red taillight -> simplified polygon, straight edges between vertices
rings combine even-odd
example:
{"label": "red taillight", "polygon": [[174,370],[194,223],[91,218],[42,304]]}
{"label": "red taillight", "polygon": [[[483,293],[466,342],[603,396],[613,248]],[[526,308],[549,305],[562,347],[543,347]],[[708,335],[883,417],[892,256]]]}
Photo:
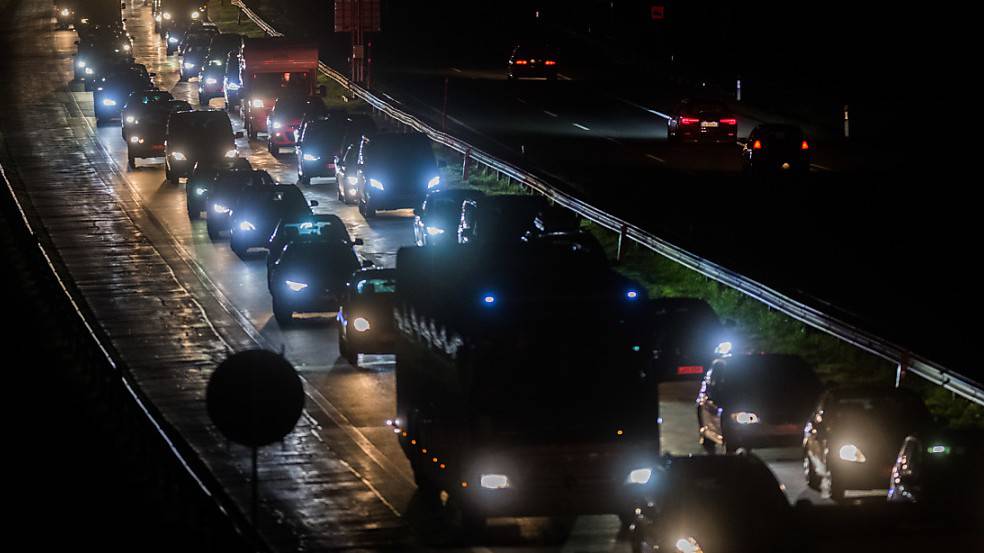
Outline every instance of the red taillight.
{"label": "red taillight", "polygon": [[755,150],[761,150],[762,148],[762,144],[760,140],[755,140],[753,143],[752,148]]}
{"label": "red taillight", "polygon": [[699,122],[699,118],[684,117],[680,117],[680,124],[687,125],[695,124]]}
{"label": "red taillight", "polygon": [[528,61],[524,59],[519,59],[521,60],[516,60],[514,63],[517,65],[527,65],[528,63]]}
{"label": "red taillight", "polygon": [[737,119],[735,118],[724,118],[720,120],[720,123],[730,125],[736,125],[737,123]]}
{"label": "red taillight", "polygon": [[801,150],[809,150],[809,145],[807,141],[805,140],[803,140],[801,144]]}
{"label": "red taillight", "polygon": [[703,366],[679,366],[677,370],[677,375],[686,375],[703,374],[704,370]]}
{"label": "red taillight", "polygon": [[553,60],[547,60],[543,63],[548,66],[552,66],[556,65],[557,62]]}

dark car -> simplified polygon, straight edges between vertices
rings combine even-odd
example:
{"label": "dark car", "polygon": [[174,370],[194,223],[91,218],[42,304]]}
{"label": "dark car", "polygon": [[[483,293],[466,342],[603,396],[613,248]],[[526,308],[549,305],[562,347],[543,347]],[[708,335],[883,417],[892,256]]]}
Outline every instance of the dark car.
{"label": "dark car", "polygon": [[374,217],[377,211],[419,207],[428,192],[441,184],[441,178],[431,141],[423,134],[383,133],[364,140],[361,144],[358,161],[360,178],[359,201],[359,212],[366,218]]}
{"label": "dark car", "polygon": [[905,390],[888,387],[860,386],[837,389],[825,394],[806,425],[803,438],[804,472],[809,486],[826,493],[834,500],[872,495],[884,498],[887,493],[887,485],[901,445],[908,435],[917,435],[929,429],[931,419],[928,411],[919,397]]}
{"label": "dark car", "polygon": [[721,444],[728,453],[744,448],[795,446],[801,442],[803,429],[823,390],[820,381],[806,362],[794,355],[758,354],[754,355],[739,355],[715,361],[703,379],[697,399],[697,416],[700,441],[708,453],[715,453],[716,444]]}
{"label": "dark car", "polygon": [[273,187],[264,189],[255,189],[253,193],[241,194],[233,208],[230,245],[233,251],[241,257],[245,257],[252,248],[267,248],[270,236],[281,221],[288,222],[301,221],[312,216],[311,208],[319,204],[315,201],[308,202],[301,191],[294,185],[280,184]]}
{"label": "dark car", "polygon": [[[196,0],[160,0],[155,17],[156,27],[162,38],[167,38],[173,31],[199,21],[207,17],[207,2]],[[173,44],[176,49],[179,41],[175,40]],[[169,49],[167,53],[171,53],[170,47],[172,43],[168,41]]]}
{"label": "dark car", "polygon": [[716,100],[700,99],[684,99],[676,106],[667,122],[667,136],[669,141],[688,142],[709,142],[734,144],[737,140],[737,117],[721,102]]}
{"label": "dark car", "polygon": [[170,92],[154,88],[146,89],[132,92],[122,107],[121,117],[122,121],[121,130],[122,138],[126,141],[130,132],[134,129],[139,128],[141,120],[147,112],[161,103],[166,103],[174,99]]}
{"label": "dark car", "polygon": [[240,59],[238,51],[232,51],[226,56],[225,69],[222,80],[223,85],[222,88],[225,101],[225,109],[230,110],[239,106],[241,97],[240,90],[242,85],[240,74]]}
{"label": "dark car", "polygon": [[273,188],[276,183],[266,171],[258,170],[231,170],[221,172],[211,181],[207,190],[205,210],[208,236],[213,240],[217,240],[223,232],[229,230],[232,224],[233,209],[241,202],[244,196],[262,193],[267,189]]}
{"label": "dark car", "polygon": [[338,342],[340,355],[353,366],[358,366],[358,354],[362,353],[383,354],[395,352],[395,331],[393,317],[393,310],[396,287],[396,269],[367,269],[354,273],[342,297],[337,316],[338,324]]}
{"label": "dark car", "polygon": [[432,191],[428,194],[420,208],[416,208],[413,227],[415,244],[419,246],[437,245],[444,243],[457,243],[457,227],[460,222],[463,202],[470,200],[479,200],[485,196],[482,191],[471,189],[449,189]]}
{"label": "dark car", "polygon": [[212,27],[198,27],[187,32],[180,45],[179,52],[182,57],[180,68],[180,80],[184,81],[198,75],[207,58],[210,44],[213,38],[219,35],[218,30]]}
{"label": "dark car", "polygon": [[306,117],[295,134],[296,138],[295,152],[297,158],[298,184],[310,184],[313,178],[332,178],[336,176],[336,158],[339,143],[347,121],[347,115],[344,111],[330,110],[326,114],[319,117]]}
{"label": "dark car", "polygon": [[888,501],[894,503],[915,503],[933,517],[943,516],[951,520],[975,521],[979,524],[984,523],[984,477],[984,432],[978,429],[931,431],[922,436],[910,435],[905,439],[894,464],[889,482]]}
{"label": "dark car", "polygon": [[755,127],[747,139],[739,140],[743,172],[757,174],[802,174],[808,172],[811,164],[811,146],[806,136],[800,128],[794,125],[776,124],[765,124]]}
{"label": "dark car", "polygon": [[230,52],[238,55],[243,39],[243,35],[228,33],[224,33],[213,36],[208,46],[208,50],[199,70],[198,95],[200,105],[207,105],[212,98],[223,97],[224,78],[226,74],[226,65]]}
{"label": "dark car", "polygon": [[513,50],[508,60],[506,73],[509,80],[525,78],[542,78],[554,81],[558,75],[558,58],[556,50],[547,44],[518,44]]}
{"label": "dark car", "polygon": [[151,75],[147,72],[146,67],[140,64],[123,64],[115,67],[99,80],[93,95],[94,109],[97,124],[101,124],[111,121],[120,119],[122,110],[124,105],[132,93],[152,87]]}
{"label": "dark car", "polygon": [[142,158],[165,157],[166,127],[171,114],[178,112],[191,111],[192,107],[187,101],[170,99],[164,102],[148,104],[147,110],[141,110],[142,115],[129,125],[126,141],[127,145],[128,167],[136,170],[136,160]]}
{"label": "dark car", "polygon": [[775,477],[767,465],[754,455],[735,455],[731,456],[696,456],[667,458],[651,472],[652,486],[642,487],[642,496],[634,523],[630,528],[630,541],[634,552],[660,551],[686,553],[757,553],[799,551],[803,545],[789,541],[795,534],[792,528],[795,519],[794,512]]}
{"label": "dark car", "polygon": [[165,168],[167,182],[177,183],[179,178],[189,176],[196,163],[200,161],[210,162],[224,158],[236,158],[237,154],[235,139],[241,137],[241,133],[233,133],[229,116],[224,112],[219,110],[175,111],[168,120],[165,143]]}
{"label": "dark car", "polygon": [[209,191],[222,173],[228,171],[251,171],[252,167],[247,158],[236,158],[230,159],[224,158],[220,160],[205,162],[200,162],[196,164],[186,186],[186,203],[189,219],[194,220],[199,219],[201,213],[207,210],[207,202]]}
{"label": "dark car", "polygon": [[268,151],[275,156],[280,154],[282,148],[291,148],[295,146],[296,132],[305,117],[324,115],[327,111],[323,101],[317,96],[286,95],[278,98],[273,108],[268,115],[267,127],[269,131],[268,136]]}
{"label": "dark car", "polygon": [[116,43],[116,39],[111,37],[105,40],[101,39],[91,44],[80,43],[79,50],[75,60],[75,67],[76,79],[82,82],[85,91],[93,92],[104,77],[112,70],[122,64],[130,64],[134,61],[129,52],[125,51]]}
{"label": "dark car", "polygon": [[271,268],[269,279],[274,315],[280,326],[290,325],[294,312],[329,312],[338,310],[339,301],[352,274],[360,268],[360,263],[349,243],[316,239],[290,241]]}
{"label": "dark car", "polygon": [[542,212],[549,208],[549,202],[542,196],[516,194],[510,195],[487,196],[483,198],[466,200],[462,204],[461,218],[457,230],[457,238],[459,243],[465,244],[477,242],[508,242],[519,241],[529,232],[535,229],[535,222]]}
{"label": "dark car", "polygon": [[651,333],[647,350],[651,352],[651,361],[647,376],[658,382],[701,379],[716,359],[731,355],[735,344],[734,332],[724,325],[712,307],[702,299],[681,297],[677,298],[660,298],[652,300],[648,306],[644,323]]}
{"label": "dark car", "polygon": [[345,242],[351,245],[363,245],[362,239],[352,240],[343,221],[335,214],[313,214],[312,216],[289,222],[282,219],[269,238],[267,249],[269,253],[267,257],[267,265],[268,277],[273,266],[286,245],[292,241],[300,239],[319,239],[338,242]]}

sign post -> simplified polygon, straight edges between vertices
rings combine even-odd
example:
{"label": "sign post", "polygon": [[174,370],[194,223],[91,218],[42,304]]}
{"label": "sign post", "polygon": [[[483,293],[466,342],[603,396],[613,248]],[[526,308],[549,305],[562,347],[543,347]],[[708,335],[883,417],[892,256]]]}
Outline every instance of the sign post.
{"label": "sign post", "polygon": [[365,33],[381,31],[380,14],[380,0],[335,0],[335,32],[347,32],[352,34],[351,78],[354,82],[362,84],[367,83],[367,72],[366,68],[367,52],[365,37]]}

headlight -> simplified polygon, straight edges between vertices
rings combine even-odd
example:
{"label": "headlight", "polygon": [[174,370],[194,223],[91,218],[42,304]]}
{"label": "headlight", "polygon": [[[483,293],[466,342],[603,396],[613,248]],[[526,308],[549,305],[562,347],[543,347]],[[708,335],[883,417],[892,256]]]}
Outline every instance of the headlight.
{"label": "headlight", "polygon": [[154,19],[155,19],[156,22],[160,23],[162,19],[162,17],[159,13],[158,15],[156,15]]}
{"label": "headlight", "polygon": [[354,319],[353,324],[354,329],[359,332],[363,332],[367,331],[371,328],[370,324],[368,320],[362,317],[357,317],[359,318]]}
{"label": "headlight", "polygon": [[206,193],[206,189],[201,187],[196,187],[195,190],[195,195],[200,196],[204,195]]}
{"label": "headlight", "polygon": [[164,12],[163,15],[163,19],[168,20],[170,20],[172,17],[170,13],[168,12]]}
{"label": "headlight", "polygon": [[380,190],[384,190],[384,185],[378,180],[371,178],[370,177],[369,182],[370,186],[376,189]]}
{"label": "headlight", "polygon": [[134,144],[136,144],[140,142],[140,138],[137,136],[131,136],[130,138],[130,142]]}
{"label": "headlight", "polygon": [[239,225],[239,229],[242,231],[252,231],[256,230],[256,229],[255,225],[248,221],[242,221]]}
{"label": "headlight", "polygon": [[213,85],[217,83],[217,79],[212,77],[210,77],[205,79],[206,84]]}
{"label": "headlight", "polygon": [[233,158],[237,157],[237,151],[235,148],[227,151],[224,155],[227,158]]}
{"label": "headlight", "polygon": [[303,160],[306,161],[316,161],[320,160],[320,156],[319,156],[312,154],[305,153],[304,155],[303,153]]}
{"label": "headlight", "polygon": [[262,99],[253,99],[251,103],[252,107],[257,108],[262,108],[264,107],[264,103]]}
{"label": "headlight", "polygon": [[225,85],[228,90],[238,90],[240,87],[240,85],[236,83],[229,83]]}
{"label": "headlight", "polygon": [[86,63],[84,60],[80,60],[77,62],[77,66],[80,68],[84,68],[86,67]]}
{"label": "headlight", "polygon": [[277,121],[278,122],[274,122],[272,126],[273,126],[274,129],[279,129],[283,126],[281,122]]}
{"label": "headlight", "polygon": [[172,44],[176,44],[180,41],[175,37],[169,37],[167,41]]}
{"label": "headlight", "polygon": [[130,44],[123,44],[121,48],[125,51],[130,51],[132,48]]}
{"label": "headlight", "polygon": [[637,290],[631,289],[627,291],[626,291],[625,295],[627,299],[631,300],[635,300],[639,297],[639,293]]}
{"label": "headlight", "polygon": [[92,75],[94,74],[94,70],[90,67],[86,67],[84,72],[85,72],[86,75]]}
{"label": "headlight", "polygon": [[933,454],[940,455],[940,454],[944,455],[949,454],[951,450],[950,447],[943,445],[937,444],[928,447],[927,450],[928,453]]}
{"label": "headlight", "polygon": [[299,292],[308,287],[308,284],[300,282],[290,281],[292,280],[286,280],[285,283],[290,290],[295,292]]}
{"label": "headlight", "polygon": [[193,11],[192,13],[191,11],[190,17],[193,19],[197,19],[200,17],[200,13],[197,11]]}
{"label": "headlight", "polygon": [[742,411],[740,412],[732,413],[731,418],[740,425],[756,424],[760,422],[760,418],[756,413],[752,412],[746,412]]}
{"label": "headlight", "polygon": [[176,151],[171,154],[174,159],[180,161],[184,161],[187,159],[185,155],[181,152]]}
{"label": "headlight", "polygon": [[698,542],[692,537],[678,539],[674,545],[676,549],[679,553],[703,553],[702,549]]}
{"label": "headlight", "polygon": [[482,474],[480,478],[480,486],[487,489],[501,489],[510,487],[508,476],[501,474]]}
{"label": "headlight", "polygon": [[185,62],[183,65],[185,69],[191,69],[195,67],[195,64],[190,62]]}
{"label": "headlight", "polygon": [[133,124],[137,121],[135,119],[132,115],[128,115],[125,119],[126,123]]}
{"label": "headlight", "polygon": [[70,11],[67,9],[62,9],[60,13],[61,13],[61,15],[66,17],[70,15]]}
{"label": "headlight", "polygon": [[351,186],[354,186],[358,184],[358,177],[356,176],[347,176],[346,179],[346,183]]}
{"label": "headlight", "polygon": [[350,196],[354,196],[358,191],[354,188],[350,188],[347,192]]}
{"label": "headlight", "polygon": [[218,59],[214,60],[212,60],[209,62],[213,65],[219,66],[223,65],[223,61]]}
{"label": "headlight", "polygon": [[857,463],[862,463],[866,462],[866,458],[858,447],[852,444],[846,444],[841,446],[838,453],[841,460]]}
{"label": "headlight", "polygon": [[116,101],[110,98],[104,98],[101,103],[105,106],[113,106],[118,105]]}
{"label": "headlight", "polygon": [[650,481],[652,474],[652,468],[640,468],[634,470],[629,473],[626,479],[626,484],[644,485]]}
{"label": "headlight", "polygon": [[427,234],[431,236],[434,236],[442,234],[446,231],[445,230],[441,228],[432,226],[427,226],[426,229]]}
{"label": "headlight", "polygon": [[427,184],[427,188],[430,189],[435,187],[439,185],[441,181],[440,176],[436,176],[429,180]]}
{"label": "headlight", "polygon": [[221,204],[217,203],[213,205],[213,210],[215,213],[222,214],[226,214],[230,212],[229,208]]}
{"label": "headlight", "polygon": [[716,346],[714,351],[716,355],[723,357],[727,357],[731,355],[733,350],[733,343],[729,341],[725,341],[720,343]]}

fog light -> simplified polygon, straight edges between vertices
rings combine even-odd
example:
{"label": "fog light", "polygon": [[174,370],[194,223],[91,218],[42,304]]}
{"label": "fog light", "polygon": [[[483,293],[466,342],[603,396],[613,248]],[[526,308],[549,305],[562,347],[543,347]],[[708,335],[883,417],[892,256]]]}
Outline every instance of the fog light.
{"label": "fog light", "polygon": [[363,332],[368,331],[371,327],[369,321],[362,317],[357,317],[353,322],[353,328],[358,331]]}

